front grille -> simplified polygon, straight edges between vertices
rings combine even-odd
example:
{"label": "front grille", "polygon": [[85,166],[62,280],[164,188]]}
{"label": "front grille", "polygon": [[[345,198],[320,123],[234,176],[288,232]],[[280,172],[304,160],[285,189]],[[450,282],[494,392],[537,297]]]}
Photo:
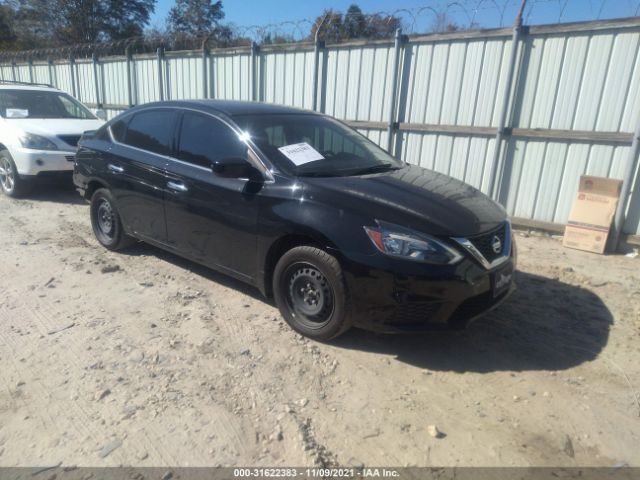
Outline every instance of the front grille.
{"label": "front grille", "polygon": [[392,317],[386,321],[387,324],[398,327],[405,327],[418,326],[428,321],[431,316],[437,311],[441,304],[434,302],[407,302],[397,306]]}
{"label": "front grille", "polygon": [[73,155],[69,155],[65,156],[65,159],[69,162],[74,162],[75,160],[75,156]]}
{"label": "front grille", "polygon": [[57,137],[69,145],[75,147],[77,147],[79,141],[81,137],[81,135],[60,135]]}
{"label": "front grille", "polygon": [[[499,257],[503,255],[504,250],[506,243],[505,233],[507,228],[503,225],[487,233],[467,238],[484,257],[487,261],[491,262]],[[501,247],[499,251],[495,252],[493,248],[495,236],[499,239]]]}

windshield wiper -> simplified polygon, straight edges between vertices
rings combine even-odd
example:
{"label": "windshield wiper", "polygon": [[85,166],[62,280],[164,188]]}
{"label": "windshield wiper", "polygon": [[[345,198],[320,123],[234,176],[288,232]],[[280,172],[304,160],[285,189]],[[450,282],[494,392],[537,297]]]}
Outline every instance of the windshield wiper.
{"label": "windshield wiper", "polygon": [[360,175],[372,173],[376,173],[397,170],[401,168],[394,166],[390,163],[383,163],[385,164],[380,164],[352,171],[347,174],[352,175]]}
{"label": "windshield wiper", "polygon": [[313,172],[302,172],[298,173],[298,176],[303,177],[333,177],[342,176],[340,173],[336,172],[315,172],[311,171]]}

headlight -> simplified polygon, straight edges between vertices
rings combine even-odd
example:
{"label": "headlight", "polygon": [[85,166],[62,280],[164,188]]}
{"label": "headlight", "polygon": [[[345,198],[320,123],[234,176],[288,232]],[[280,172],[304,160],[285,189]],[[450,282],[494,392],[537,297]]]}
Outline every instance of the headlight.
{"label": "headlight", "polygon": [[462,258],[462,254],[438,240],[428,235],[410,230],[399,226],[378,221],[378,228],[364,227],[369,237],[378,250],[390,256],[428,263],[444,265],[457,263]]}
{"label": "headlight", "polygon": [[23,147],[31,149],[40,150],[58,150],[58,148],[53,142],[46,138],[41,136],[29,133],[24,133],[20,138],[21,143]]}

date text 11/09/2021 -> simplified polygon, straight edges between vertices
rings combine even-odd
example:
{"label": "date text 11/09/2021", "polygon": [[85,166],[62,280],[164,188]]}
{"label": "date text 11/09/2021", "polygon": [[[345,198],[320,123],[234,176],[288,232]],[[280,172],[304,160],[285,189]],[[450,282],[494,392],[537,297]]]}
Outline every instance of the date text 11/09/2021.
{"label": "date text 11/09/2021", "polygon": [[390,468],[366,468],[361,468],[240,468],[234,469],[233,474],[234,478],[264,478],[269,477],[276,478],[280,477],[287,478],[391,478],[396,478],[400,476],[398,470]]}

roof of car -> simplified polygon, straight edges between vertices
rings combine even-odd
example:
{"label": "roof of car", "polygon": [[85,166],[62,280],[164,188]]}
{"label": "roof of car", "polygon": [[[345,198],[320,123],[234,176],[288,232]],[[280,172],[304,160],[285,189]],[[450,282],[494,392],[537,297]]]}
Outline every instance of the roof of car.
{"label": "roof of car", "polygon": [[54,87],[50,86],[42,85],[30,85],[22,83],[16,82],[15,83],[11,82],[4,82],[0,80],[0,90],[8,90],[6,89],[14,90],[24,90],[47,91],[60,91]]}
{"label": "roof of car", "polygon": [[314,112],[307,110],[275,104],[260,102],[227,100],[182,100],[176,101],[155,102],[150,104],[141,105],[140,107],[148,107],[152,106],[157,107],[166,106],[198,108],[204,110],[211,110],[231,116],[241,115],[270,114],[314,114]]}

